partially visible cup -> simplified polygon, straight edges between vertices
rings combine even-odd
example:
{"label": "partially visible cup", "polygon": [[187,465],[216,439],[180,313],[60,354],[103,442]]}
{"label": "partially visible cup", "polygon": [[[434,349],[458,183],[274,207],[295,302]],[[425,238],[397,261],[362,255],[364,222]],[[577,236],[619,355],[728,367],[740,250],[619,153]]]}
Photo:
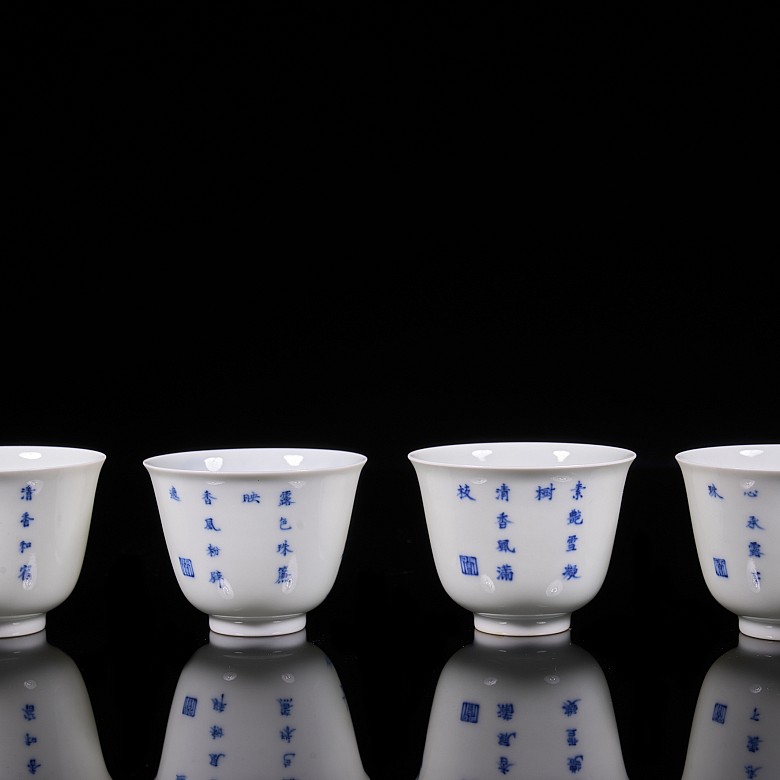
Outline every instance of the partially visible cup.
{"label": "partially visible cup", "polygon": [[76,585],[83,566],[99,474],[106,457],[103,453],[94,450],[58,446],[0,445],[0,637],[20,636],[37,632],[45,627],[47,613],[65,601]]}
{"label": "partially visible cup", "polygon": [[776,738],[780,730],[780,644],[767,640],[762,640],[739,633],[737,647],[727,651],[712,664],[702,683],[693,718],[682,780],[730,780],[734,778],[753,778],[757,780],[780,777],[780,741]]}
{"label": "partially visible cup", "polygon": [[746,635],[768,640],[780,640],[780,444],[737,444],[705,447],[678,452],[675,457],[682,473],[699,564],[709,592],[720,605],[738,617],[738,629]]}
{"label": "partially visible cup", "polygon": [[297,632],[306,626],[306,614],[325,600],[335,582],[345,548],[360,473],[368,458],[362,454],[338,450],[287,447],[277,448],[214,449],[164,454],[148,458],[143,463],[150,476],[171,561],[180,590],[192,605],[209,616],[209,628],[216,633],[240,636],[270,636]]}
{"label": "partially visible cup", "polygon": [[591,602],[603,584],[611,558],[627,472],[637,454],[624,448],[596,444],[539,442],[494,442],[435,446],[410,452],[408,456],[417,474],[432,551],[439,579],[448,595],[462,607],[473,613],[475,629],[497,635],[531,636],[557,633],[569,629],[572,612]]}

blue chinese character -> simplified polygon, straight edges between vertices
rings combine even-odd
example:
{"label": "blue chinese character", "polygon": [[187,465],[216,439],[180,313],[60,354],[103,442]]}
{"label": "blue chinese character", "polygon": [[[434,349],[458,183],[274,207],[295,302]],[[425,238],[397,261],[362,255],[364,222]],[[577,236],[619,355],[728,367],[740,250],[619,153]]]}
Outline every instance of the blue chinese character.
{"label": "blue chinese character", "polygon": [[563,702],[562,707],[564,712],[567,717],[577,714],[578,710],[578,703],[581,699],[576,699],[572,700],[567,700]]}
{"label": "blue chinese character", "polygon": [[467,484],[463,485],[458,485],[458,498],[461,500],[465,498],[473,501],[477,501],[470,493],[470,486]]}
{"label": "blue chinese character", "polygon": [[553,494],[556,489],[552,483],[550,483],[549,487],[545,487],[539,486],[536,489],[536,500],[540,501],[546,498],[551,501],[553,497]]}
{"label": "blue chinese character", "polygon": [[508,502],[510,489],[505,483],[501,483],[503,484],[495,490],[496,496],[495,495],[496,500],[504,501]]}

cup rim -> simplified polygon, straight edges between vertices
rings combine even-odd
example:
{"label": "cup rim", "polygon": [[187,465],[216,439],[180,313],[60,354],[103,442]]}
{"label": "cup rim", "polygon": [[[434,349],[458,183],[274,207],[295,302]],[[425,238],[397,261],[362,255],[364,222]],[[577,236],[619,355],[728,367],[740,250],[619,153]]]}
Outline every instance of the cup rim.
{"label": "cup rim", "polygon": [[[217,474],[221,476],[284,476],[293,473],[312,473],[335,472],[363,466],[367,461],[367,456],[353,451],[337,449],[290,446],[286,447],[243,447],[200,449],[164,453],[144,458],[143,465],[151,473],[211,476]],[[224,458],[248,458],[254,455],[264,458],[281,457],[274,465],[259,463],[254,467],[224,467]],[[315,459],[314,466],[306,463],[307,455]],[[330,458],[333,462],[323,462],[322,458]]]}
{"label": "cup rim", "polygon": [[680,466],[687,466],[730,471],[743,471],[773,473],[780,473],[780,443],[765,443],[763,444],[735,444],[706,446],[684,450],[677,453],[674,458]]}
{"label": "cup rim", "polygon": [[[535,441],[492,441],[438,445],[418,449],[408,453],[407,457],[414,465],[487,470],[507,470],[523,472],[578,469],[631,463],[638,455],[633,451],[619,446],[581,442]],[[532,461],[527,460],[529,455],[539,456],[539,454],[552,455],[548,463],[537,458]],[[571,454],[586,454],[590,457],[570,460]],[[499,455],[495,462],[487,462],[486,457],[494,454]],[[524,449],[523,460],[511,458],[521,454]],[[476,458],[478,462],[468,462],[467,458]]]}
{"label": "cup rim", "polygon": [[87,465],[102,464],[106,459],[106,454],[100,451],[86,448],[55,445],[21,444],[23,445],[0,445],[0,473],[12,473],[58,469],[77,468]]}

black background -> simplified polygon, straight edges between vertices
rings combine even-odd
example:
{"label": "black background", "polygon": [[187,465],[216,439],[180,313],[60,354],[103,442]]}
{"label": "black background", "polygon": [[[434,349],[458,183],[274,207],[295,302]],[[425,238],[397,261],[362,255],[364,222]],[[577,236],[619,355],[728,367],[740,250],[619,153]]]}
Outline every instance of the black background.
{"label": "black background", "polygon": [[434,444],[504,440],[584,441],[620,445],[638,453],[629,473],[610,572],[596,599],[573,616],[572,640],[595,656],[609,680],[628,774],[633,779],[681,776],[698,688],[710,664],[738,641],[737,620],[712,601],[699,573],[676,452],[701,445],[780,441],[777,395],[775,148],[771,138],[765,21],[750,11],[664,13],[454,4],[362,5],[109,3],[89,6],[12,5],[4,36],[11,138],[5,148],[6,231],[0,442],[81,446],[106,452],[82,577],[70,598],[48,615],[47,639],[75,659],[90,691],[108,770],[114,780],[154,778],[173,691],[181,668],[208,636],[207,621],[177,591],[143,458],[164,452],[215,447],[296,445],[354,450],[366,454],[340,577],[326,601],[309,615],[306,636],[330,654],[344,686],[366,772],[372,780],[416,778],[437,674],[456,650],[473,639],[472,617],[450,602],[437,582],[409,451]]}

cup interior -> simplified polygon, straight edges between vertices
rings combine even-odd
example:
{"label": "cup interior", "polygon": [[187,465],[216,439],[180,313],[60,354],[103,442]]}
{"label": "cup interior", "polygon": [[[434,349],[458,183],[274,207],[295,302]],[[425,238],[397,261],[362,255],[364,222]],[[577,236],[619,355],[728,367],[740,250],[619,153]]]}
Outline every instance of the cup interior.
{"label": "cup interior", "polygon": [[595,466],[629,462],[635,459],[636,454],[629,450],[608,445],[553,442],[495,442],[483,443],[443,445],[415,450],[407,456],[414,463],[438,466],[458,467],[528,469],[569,468],[579,466]]}
{"label": "cup interior", "polygon": [[144,465],[149,469],[182,473],[221,474],[284,474],[295,472],[338,470],[363,465],[367,459],[364,455],[348,451],[310,448],[281,447],[277,448],[244,448],[201,450],[163,454],[144,459]]}

